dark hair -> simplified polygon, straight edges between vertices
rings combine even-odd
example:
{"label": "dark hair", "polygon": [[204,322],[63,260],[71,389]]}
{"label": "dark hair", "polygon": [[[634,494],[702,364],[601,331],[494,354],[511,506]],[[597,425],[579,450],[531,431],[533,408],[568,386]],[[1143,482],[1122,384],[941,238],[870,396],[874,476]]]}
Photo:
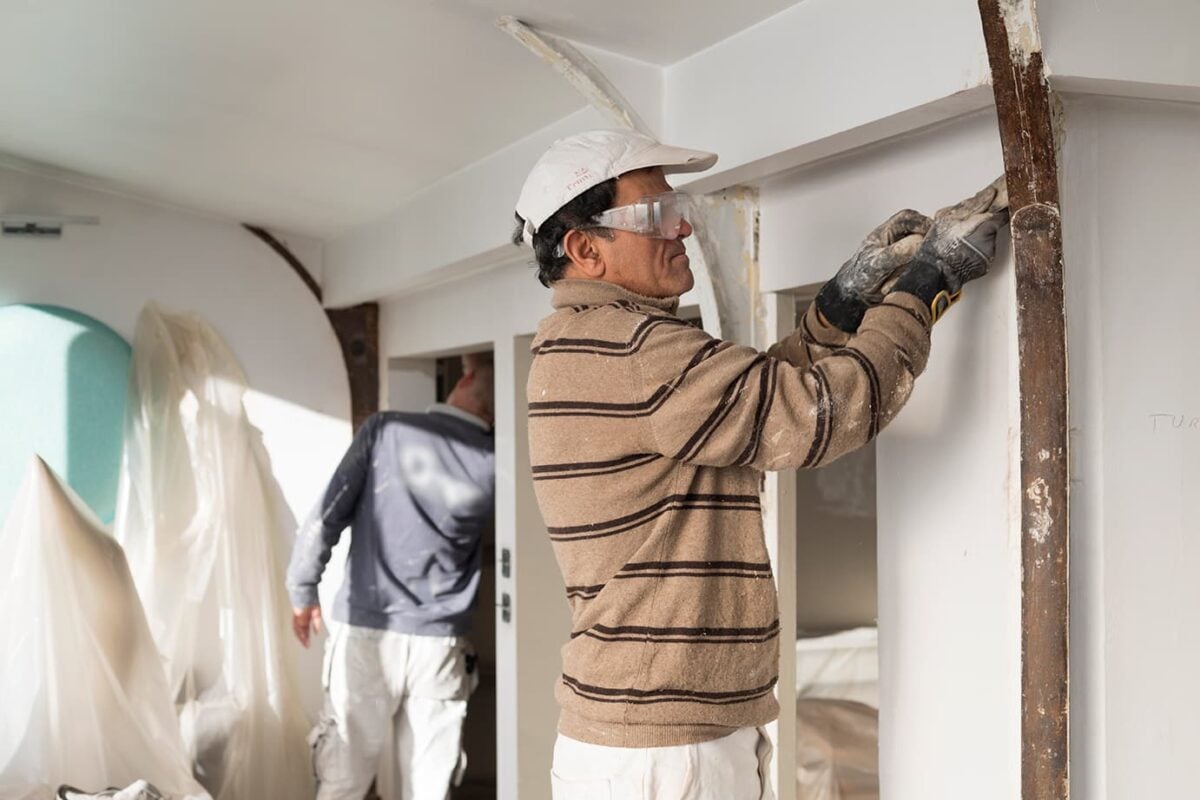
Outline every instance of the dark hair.
{"label": "dark hair", "polygon": [[[567,256],[556,254],[556,250],[567,232],[572,229],[587,228],[595,216],[612,207],[616,194],[616,179],[614,178],[592,187],[571,200],[545,221],[534,235],[532,243],[536,259],[537,277],[542,284],[548,287],[555,281],[559,280],[570,261]],[[511,241],[518,245],[522,244],[525,220],[516,213],[516,227]]]}

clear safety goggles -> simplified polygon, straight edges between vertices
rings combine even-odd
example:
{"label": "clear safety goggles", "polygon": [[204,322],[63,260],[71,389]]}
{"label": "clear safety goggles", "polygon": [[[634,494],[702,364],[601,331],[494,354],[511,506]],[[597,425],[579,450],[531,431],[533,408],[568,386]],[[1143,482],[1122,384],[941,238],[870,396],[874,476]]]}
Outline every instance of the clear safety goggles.
{"label": "clear safety goggles", "polygon": [[623,230],[650,237],[672,240],[678,238],[685,220],[691,222],[693,203],[691,196],[684,192],[672,191],[645,197],[634,203],[606,210],[593,218],[592,223],[597,227]]}

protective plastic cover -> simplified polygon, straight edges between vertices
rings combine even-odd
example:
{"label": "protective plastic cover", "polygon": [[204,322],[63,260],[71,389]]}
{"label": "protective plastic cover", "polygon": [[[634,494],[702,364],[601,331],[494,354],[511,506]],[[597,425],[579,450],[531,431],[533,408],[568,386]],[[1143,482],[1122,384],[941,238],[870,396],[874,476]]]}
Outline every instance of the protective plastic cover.
{"label": "protective plastic cover", "polygon": [[797,800],[879,800],[878,751],[878,713],[876,709],[858,702],[829,699],[798,699],[797,704]]}
{"label": "protective plastic cover", "polygon": [[194,315],[168,314],[150,303],[139,317],[134,339],[122,469],[115,526],[143,602],[152,635],[165,662],[169,686],[179,704],[183,740],[195,762],[197,776],[217,800],[260,800],[267,797],[308,798],[315,792],[305,735],[309,726],[297,690],[293,646],[289,638],[290,614],[279,551],[281,538],[293,533],[282,517],[260,432],[250,424],[242,404],[247,385],[239,363],[219,335]]}
{"label": "protective plastic cover", "polygon": [[52,798],[59,784],[104,788],[147,778],[169,797],[208,797],[192,777],[161,665],[124,554],[91,511],[39,457],[33,458],[0,535],[0,688],[0,798]]}
{"label": "protective plastic cover", "polygon": [[857,701],[872,706],[878,707],[879,677],[878,632],[873,626],[848,630],[825,636],[798,639],[796,643],[796,676],[797,696],[806,698],[819,697]]}

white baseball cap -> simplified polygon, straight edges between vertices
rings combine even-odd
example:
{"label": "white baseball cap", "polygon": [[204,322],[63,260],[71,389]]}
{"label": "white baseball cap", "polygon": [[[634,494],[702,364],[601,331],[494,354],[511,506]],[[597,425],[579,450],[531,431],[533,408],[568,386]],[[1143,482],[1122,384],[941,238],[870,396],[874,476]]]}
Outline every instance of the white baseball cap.
{"label": "white baseball cap", "polygon": [[625,130],[596,130],[573,135],[556,141],[535,164],[527,177],[516,205],[516,212],[525,220],[524,239],[530,244],[533,235],[544,222],[570,201],[592,187],[631,171],[651,167],[662,167],[665,173],[699,172],[709,168],[718,161],[715,153],[664,145],[641,133]]}

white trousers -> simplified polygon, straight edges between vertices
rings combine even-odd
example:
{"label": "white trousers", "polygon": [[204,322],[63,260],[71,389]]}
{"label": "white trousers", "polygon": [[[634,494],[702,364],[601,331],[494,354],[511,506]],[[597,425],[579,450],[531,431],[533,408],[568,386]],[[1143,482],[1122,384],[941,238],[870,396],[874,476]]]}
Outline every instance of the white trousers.
{"label": "white trousers", "polygon": [[335,625],[326,644],[324,678],[326,697],[325,710],[309,738],[318,787],[317,800],[362,800],[376,774],[390,731],[394,739],[401,800],[444,800],[465,766],[461,735],[468,697],[479,681],[472,650],[464,638],[409,635],[345,625]]}
{"label": "white trousers", "polygon": [[694,745],[645,748],[620,748],[583,743],[560,734],[556,739],[551,780],[553,800],[774,800],[769,771],[773,746],[762,728],[745,728],[723,738]]}

